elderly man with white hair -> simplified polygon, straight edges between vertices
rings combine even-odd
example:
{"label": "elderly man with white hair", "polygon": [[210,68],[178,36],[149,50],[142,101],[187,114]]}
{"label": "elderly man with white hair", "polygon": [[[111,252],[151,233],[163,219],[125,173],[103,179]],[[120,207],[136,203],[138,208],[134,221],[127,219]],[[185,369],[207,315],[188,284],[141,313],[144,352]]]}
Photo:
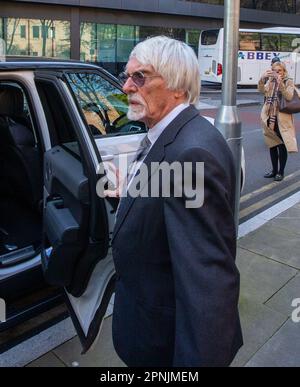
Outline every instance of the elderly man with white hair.
{"label": "elderly man with white hair", "polygon": [[[149,367],[184,367],[229,366],[243,343],[238,310],[239,286],[239,273],[235,264],[236,250],[236,239],[234,217],[235,170],[231,153],[224,139],[215,127],[200,115],[197,107],[200,91],[200,77],[197,59],[192,49],[184,43],[165,37],[154,37],[140,43],[133,49],[125,70],[120,76],[124,92],[128,95],[129,103],[128,117],[132,120],[142,121],[148,126],[148,134],[142,142],[136,162],[135,177],[129,179],[128,195],[121,198],[112,241],[113,254],[117,277],[113,319],[113,340],[115,348],[120,357],[128,366]],[[170,180],[170,196],[150,194],[136,197],[130,196],[130,187],[139,174],[142,164],[150,170],[149,186],[154,176],[151,165],[165,164],[191,165],[192,179],[179,179],[173,174]],[[199,206],[188,206],[186,183],[191,190],[203,178],[203,200]],[[204,176],[196,169],[199,162],[204,164]],[[165,181],[160,178],[160,189]]]}

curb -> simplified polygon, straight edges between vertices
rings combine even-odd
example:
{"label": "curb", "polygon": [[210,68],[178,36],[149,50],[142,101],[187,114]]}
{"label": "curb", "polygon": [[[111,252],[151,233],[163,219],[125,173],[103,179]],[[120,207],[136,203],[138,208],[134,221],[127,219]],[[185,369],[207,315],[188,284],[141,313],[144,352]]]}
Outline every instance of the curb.
{"label": "curb", "polygon": [[258,106],[262,106],[262,103],[258,101],[256,101],[250,102],[252,101],[248,102],[242,103],[237,102],[237,106],[240,107],[245,107]]}

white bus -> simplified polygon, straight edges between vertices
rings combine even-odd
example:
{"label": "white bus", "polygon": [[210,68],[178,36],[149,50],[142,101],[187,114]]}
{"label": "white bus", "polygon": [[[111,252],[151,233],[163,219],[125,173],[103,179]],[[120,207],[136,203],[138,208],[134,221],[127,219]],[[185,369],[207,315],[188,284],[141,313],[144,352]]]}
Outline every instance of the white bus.
{"label": "white bus", "polygon": [[[296,84],[300,85],[300,28],[296,28],[276,27],[277,28],[257,29],[240,29],[240,33],[238,69],[238,85],[256,85],[262,73],[270,67],[271,62],[274,57],[279,57],[281,61],[286,64],[290,77],[293,78]],[[199,42],[199,63],[202,77],[202,81],[211,82],[221,84],[223,72],[223,52],[224,28],[219,29],[209,30],[202,31]]]}

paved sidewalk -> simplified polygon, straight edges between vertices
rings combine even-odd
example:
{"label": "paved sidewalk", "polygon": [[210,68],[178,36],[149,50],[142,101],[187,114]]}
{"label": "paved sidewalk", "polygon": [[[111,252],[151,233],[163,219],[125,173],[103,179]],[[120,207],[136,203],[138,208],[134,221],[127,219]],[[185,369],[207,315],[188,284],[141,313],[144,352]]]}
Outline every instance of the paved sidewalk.
{"label": "paved sidewalk", "polygon": [[[214,109],[218,109],[221,105],[221,103],[220,94],[214,94],[208,93],[201,93],[200,102],[199,110]],[[237,105],[238,107],[261,106],[263,105],[263,97],[262,95],[258,93],[254,93],[247,95],[239,94],[238,92],[237,97]]]}
{"label": "paved sidewalk", "polygon": [[[245,344],[239,353],[232,366],[237,367],[295,366],[300,367],[300,323],[293,323],[291,317],[293,310],[291,305],[293,300],[300,297],[300,202],[276,217],[255,231],[245,236],[239,240],[237,263],[241,273],[241,289],[240,308]],[[27,366],[33,367],[48,366],[48,367],[81,366],[108,367],[125,366],[114,351],[111,336],[111,316],[105,319],[100,338],[95,350],[84,356],[80,355],[80,346],[77,336]]]}

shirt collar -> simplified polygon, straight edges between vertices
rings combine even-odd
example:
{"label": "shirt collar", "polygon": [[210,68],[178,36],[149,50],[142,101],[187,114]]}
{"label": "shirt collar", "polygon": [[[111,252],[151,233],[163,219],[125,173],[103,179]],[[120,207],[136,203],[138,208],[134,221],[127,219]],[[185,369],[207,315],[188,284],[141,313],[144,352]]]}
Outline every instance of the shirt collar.
{"label": "shirt collar", "polygon": [[177,106],[160,121],[154,126],[150,129],[148,131],[148,137],[153,147],[154,144],[167,126],[184,110],[188,107],[189,107],[189,104],[185,103],[183,103]]}

